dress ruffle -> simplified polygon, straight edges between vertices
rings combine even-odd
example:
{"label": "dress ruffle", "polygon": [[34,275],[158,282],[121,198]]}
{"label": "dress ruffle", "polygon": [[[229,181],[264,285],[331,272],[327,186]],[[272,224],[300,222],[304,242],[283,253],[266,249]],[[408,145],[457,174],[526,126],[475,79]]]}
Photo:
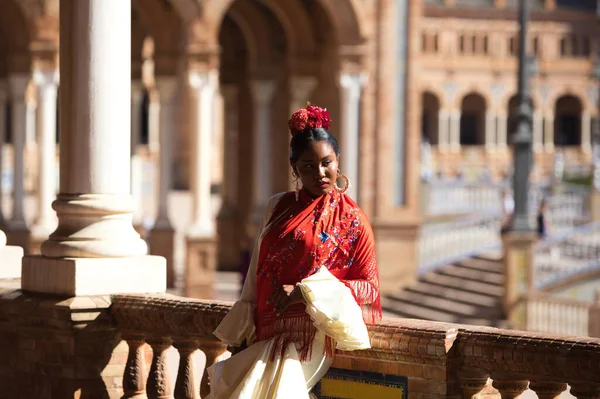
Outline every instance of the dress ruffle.
{"label": "dress ruffle", "polygon": [[244,300],[238,300],[227,314],[214,332],[214,335],[227,345],[239,347],[245,339],[250,346],[254,341],[255,335],[255,325],[254,321],[255,307],[252,303]]}

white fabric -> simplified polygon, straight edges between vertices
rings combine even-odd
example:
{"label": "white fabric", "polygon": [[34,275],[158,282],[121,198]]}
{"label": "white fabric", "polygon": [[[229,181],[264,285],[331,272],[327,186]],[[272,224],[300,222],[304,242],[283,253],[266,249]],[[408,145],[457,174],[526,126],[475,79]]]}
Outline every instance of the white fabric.
{"label": "white fabric", "polygon": [[304,279],[298,286],[301,290],[305,299],[307,312],[313,320],[317,329],[335,340],[337,349],[349,351],[371,348],[370,341],[361,308],[356,302],[349,288],[330,273],[326,267],[321,267],[318,272]]}
{"label": "white fabric", "polygon": [[211,386],[211,393],[207,398],[216,399],[308,399],[310,390],[324,376],[331,364],[332,359],[325,356],[326,335],[335,339],[337,348],[346,351],[370,348],[369,336],[362,317],[362,312],[348,287],[342,283],[324,267],[314,274],[298,283],[306,303],[306,311],[311,317],[317,329],[313,343],[310,360],[304,362],[300,361],[296,345],[290,343],[283,356],[278,355],[273,362],[269,358],[274,340],[262,341],[253,344],[255,331],[254,316],[256,305],[256,267],[260,242],[268,228],[264,227],[281,195],[277,195],[268,202],[263,220],[261,233],[255,245],[251,262],[240,300],[236,302],[232,308],[215,331],[215,335],[223,342],[229,345],[238,346],[246,339],[249,347],[226,360],[215,364],[207,369]]}

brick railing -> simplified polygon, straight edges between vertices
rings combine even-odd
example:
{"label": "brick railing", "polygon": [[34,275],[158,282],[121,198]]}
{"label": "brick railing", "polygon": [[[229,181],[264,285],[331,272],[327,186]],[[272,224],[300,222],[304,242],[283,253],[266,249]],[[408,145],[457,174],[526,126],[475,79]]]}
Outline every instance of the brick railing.
{"label": "brick railing", "polygon": [[[487,392],[493,397],[514,398],[528,388],[537,392],[539,398],[553,398],[571,385],[571,394],[581,399],[596,398],[600,395],[600,339],[544,335],[517,331],[404,319],[386,319],[370,328],[372,350],[336,353],[332,368],[370,372],[407,377],[409,397],[468,398],[475,394]],[[230,307],[230,303],[196,300],[172,296],[117,295],[112,297],[111,313],[116,319],[121,335],[130,348],[123,379],[124,398],[144,397],[153,398],[171,397],[172,388],[169,367],[175,366],[178,370],[174,389],[176,398],[198,398],[196,365],[194,354],[198,348],[206,354],[206,364],[210,365],[227,349],[211,335]],[[166,352],[173,345],[180,353],[179,365],[173,365]],[[208,381],[203,377],[200,391],[202,396],[208,391]],[[153,354],[147,379],[148,353],[151,348]]]}

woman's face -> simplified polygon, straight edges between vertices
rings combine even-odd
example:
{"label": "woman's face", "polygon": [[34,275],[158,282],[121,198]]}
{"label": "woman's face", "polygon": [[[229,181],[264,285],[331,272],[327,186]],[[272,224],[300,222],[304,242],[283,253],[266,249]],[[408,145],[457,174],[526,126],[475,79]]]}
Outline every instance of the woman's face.
{"label": "woman's face", "polygon": [[320,196],[330,192],[333,188],[337,178],[338,164],[338,158],[332,146],[325,141],[313,141],[305,151],[300,156],[296,163],[291,166],[299,177],[305,190],[314,196]]}

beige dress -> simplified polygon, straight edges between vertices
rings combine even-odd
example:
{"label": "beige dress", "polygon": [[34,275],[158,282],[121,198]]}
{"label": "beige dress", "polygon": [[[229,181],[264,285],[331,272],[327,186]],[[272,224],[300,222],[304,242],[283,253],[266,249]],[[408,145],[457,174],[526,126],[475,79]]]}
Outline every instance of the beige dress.
{"label": "beige dress", "polygon": [[269,200],[263,220],[261,233],[255,245],[248,274],[240,298],[215,331],[215,335],[225,344],[238,347],[245,339],[250,347],[227,359],[214,365],[208,369],[212,393],[207,398],[216,399],[262,399],[289,398],[308,399],[310,390],[324,376],[333,361],[324,355],[325,337],[330,336],[336,342],[336,348],[347,351],[370,348],[368,333],[362,317],[362,311],[356,302],[349,288],[335,277],[324,267],[298,284],[306,303],[306,311],[311,317],[317,329],[309,361],[300,362],[296,345],[290,343],[283,356],[278,356],[273,362],[269,358],[274,340],[254,342],[255,336],[254,314],[256,307],[256,275],[257,261],[260,243],[269,226],[265,226],[282,194],[278,194]]}

